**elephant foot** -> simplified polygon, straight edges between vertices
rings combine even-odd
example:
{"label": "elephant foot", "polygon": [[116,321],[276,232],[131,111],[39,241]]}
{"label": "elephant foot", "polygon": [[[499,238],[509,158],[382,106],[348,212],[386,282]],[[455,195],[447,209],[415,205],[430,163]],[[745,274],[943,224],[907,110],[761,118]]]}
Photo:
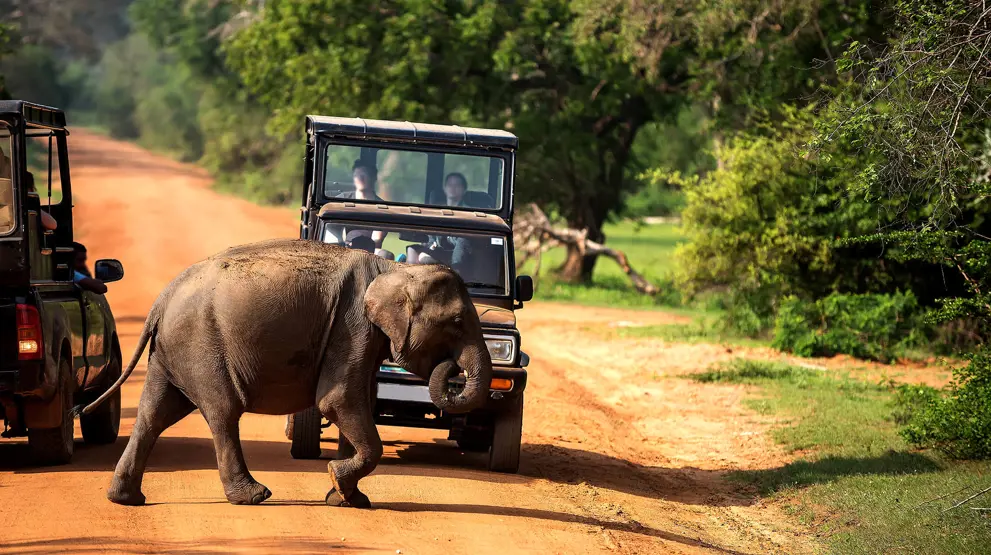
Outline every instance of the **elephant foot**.
{"label": "elephant foot", "polygon": [[240,505],[256,505],[261,503],[271,497],[272,493],[267,487],[257,482],[253,482],[245,488],[241,488],[234,492],[227,493],[227,499],[231,504]]}
{"label": "elephant foot", "polygon": [[129,490],[123,487],[119,487],[115,484],[107,491],[107,496],[108,500],[116,504],[127,506],[141,506],[145,504],[146,500],[145,496],[138,490]]}
{"label": "elephant foot", "polygon": [[341,493],[342,489],[338,483],[336,473],[334,467],[340,461],[333,461],[328,465],[330,472],[332,487],[325,497],[325,502],[328,506],[339,507],[347,507],[367,509],[371,508],[371,504],[369,498],[356,487],[352,489],[350,494],[346,497]]}
{"label": "elephant foot", "polygon": [[332,488],[327,494],[325,498],[325,502],[328,506],[339,507],[348,507],[364,509],[371,509],[370,499],[356,488],[349,498],[345,499],[336,488]]}

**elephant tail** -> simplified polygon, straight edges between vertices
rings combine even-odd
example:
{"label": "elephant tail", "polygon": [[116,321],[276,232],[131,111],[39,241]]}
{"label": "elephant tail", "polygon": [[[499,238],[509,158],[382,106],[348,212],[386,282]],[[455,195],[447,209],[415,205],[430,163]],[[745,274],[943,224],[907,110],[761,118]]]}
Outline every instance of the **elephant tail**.
{"label": "elephant tail", "polygon": [[136,349],[128,366],[112,386],[98,398],[80,411],[76,408],[74,412],[86,415],[90,414],[119,389],[131,374],[139,361],[151,337],[158,322],[157,302],[150,312],[146,321],[138,342]]}

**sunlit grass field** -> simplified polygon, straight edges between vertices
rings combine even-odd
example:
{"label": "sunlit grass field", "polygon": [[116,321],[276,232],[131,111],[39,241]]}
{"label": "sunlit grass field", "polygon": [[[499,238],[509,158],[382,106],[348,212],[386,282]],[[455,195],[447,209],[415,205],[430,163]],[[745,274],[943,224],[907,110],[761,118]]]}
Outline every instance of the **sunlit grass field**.
{"label": "sunlit grass field", "polygon": [[893,395],[891,386],[779,363],[738,359],[692,377],[703,382],[746,384],[756,387],[747,404],[759,413],[772,415],[781,423],[773,430],[773,437],[797,458],[779,468],[735,473],[738,480],[755,485],[760,494],[777,499],[803,523],[814,528],[833,553],[986,553],[991,541],[991,521],[986,510],[974,510],[991,506],[991,497],[978,498],[954,509],[952,505],[991,485],[991,468],[985,463],[951,461],[932,451],[913,450],[898,433],[898,426],[893,419]]}
{"label": "sunlit grass field", "polygon": [[[537,288],[535,295],[536,299],[574,302],[584,304],[646,308],[661,306],[679,306],[681,297],[672,289],[670,282],[674,266],[674,251],[683,238],[676,224],[639,225],[629,220],[605,225],[606,245],[625,252],[635,270],[663,290],[655,298],[643,295],[634,290],[630,281],[615,261],[606,257],[600,257],[596,264],[591,285],[578,285],[556,282],[553,271],[562,264],[566,255],[565,248],[555,248],[544,254],[541,264],[540,275],[536,276]],[[534,265],[532,261],[524,265],[519,273],[532,275]]]}

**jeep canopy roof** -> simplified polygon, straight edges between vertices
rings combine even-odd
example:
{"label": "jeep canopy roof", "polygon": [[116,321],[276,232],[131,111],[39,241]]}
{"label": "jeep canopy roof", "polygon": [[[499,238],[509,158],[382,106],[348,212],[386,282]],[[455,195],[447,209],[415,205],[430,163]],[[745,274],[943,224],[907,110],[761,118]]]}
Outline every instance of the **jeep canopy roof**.
{"label": "jeep canopy roof", "polygon": [[463,127],[452,125],[441,125],[356,118],[333,117],[310,115],[307,119],[307,133],[361,139],[381,139],[426,144],[457,145],[467,147],[483,147],[515,150],[518,146],[518,138],[513,134],[506,131]]}
{"label": "jeep canopy roof", "polygon": [[30,125],[52,129],[64,129],[66,125],[66,120],[64,112],[59,109],[51,107],[20,100],[2,100],[0,103],[0,115],[16,114],[21,117],[24,121]]}
{"label": "jeep canopy roof", "polygon": [[306,119],[307,133],[306,170],[302,225],[303,235],[323,204],[348,201],[355,204],[430,208],[444,208],[449,210],[488,213],[511,223],[517,137],[507,131],[442,125],[309,115]]}

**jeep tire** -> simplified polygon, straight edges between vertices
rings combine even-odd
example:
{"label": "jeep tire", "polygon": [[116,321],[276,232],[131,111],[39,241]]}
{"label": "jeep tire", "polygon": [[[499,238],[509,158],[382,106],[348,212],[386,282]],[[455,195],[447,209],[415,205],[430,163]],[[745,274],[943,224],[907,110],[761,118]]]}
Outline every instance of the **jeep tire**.
{"label": "jeep tire", "polygon": [[291,441],[290,455],[295,459],[318,459],[321,454],[321,430],[322,416],[315,406],[288,416],[286,433]]}
{"label": "jeep tire", "polygon": [[[80,415],[80,426],[84,442],[97,445],[114,443],[118,439],[121,415],[121,391],[119,387],[107,400],[92,413],[88,415]],[[105,390],[110,388],[121,375],[121,366],[122,362],[119,346],[115,337],[112,352],[112,358],[105,373],[105,382],[107,386]]]}
{"label": "jeep tire", "polygon": [[28,439],[29,447],[36,462],[42,465],[61,465],[70,462],[74,449],[74,418],[72,414],[74,382],[69,357],[64,357],[59,364],[59,379],[54,401],[59,403],[62,417],[60,425],[54,428],[34,429],[28,429]]}
{"label": "jeep tire", "polygon": [[524,397],[522,393],[509,401],[503,409],[496,415],[494,424],[492,445],[489,450],[488,470],[496,472],[516,473],[519,468],[523,415]]}

